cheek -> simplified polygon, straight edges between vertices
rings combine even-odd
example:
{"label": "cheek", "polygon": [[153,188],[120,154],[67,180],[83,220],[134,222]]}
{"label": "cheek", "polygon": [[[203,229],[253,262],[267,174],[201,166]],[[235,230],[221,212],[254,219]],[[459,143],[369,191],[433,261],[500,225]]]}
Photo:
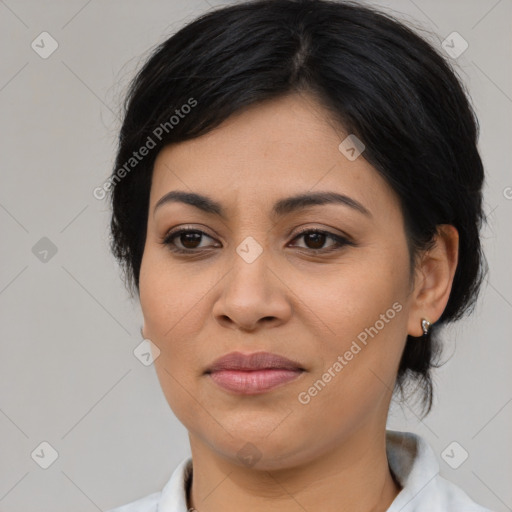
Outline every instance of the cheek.
{"label": "cheek", "polygon": [[163,390],[172,409],[183,400],[187,402],[187,396],[182,396],[180,383],[188,387],[192,386],[204,367],[204,346],[200,345],[204,337],[205,326],[211,316],[211,306],[208,302],[208,295],[220,277],[210,273],[197,271],[192,273],[185,265],[171,261],[168,254],[161,250],[149,248],[144,254],[141,266],[139,286],[140,290],[140,302],[144,320],[144,333],[158,348],[160,352],[155,362],[155,368]]}
{"label": "cheek", "polygon": [[408,255],[405,248],[392,247],[387,249],[361,250],[343,260],[342,264],[334,265],[332,269],[324,270],[316,275],[311,274],[304,277],[304,285],[300,291],[300,300],[321,320],[328,337],[334,340],[330,345],[337,350],[342,349],[362,332],[376,324],[380,335],[384,335],[386,330],[392,339],[397,329],[402,330],[406,324],[405,314],[409,283]]}
{"label": "cheek", "polygon": [[140,300],[145,326],[146,335],[151,336],[164,347],[173,339],[176,338],[175,334],[197,325],[197,311],[200,300],[206,291],[196,283],[185,268],[171,262],[169,257],[162,251],[149,248],[145,252],[142,260],[140,275]]}
{"label": "cheek", "polygon": [[333,408],[343,411],[369,408],[393,387],[396,372],[407,334],[407,298],[409,286],[408,252],[404,251],[370,251],[339,266],[333,274],[320,277],[314,286],[305,287],[301,299],[321,320],[318,330],[318,354],[321,358],[321,365],[306,385],[305,390],[319,378],[318,393],[315,397],[315,407],[321,408],[329,405],[329,401],[333,400]]}
{"label": "cheek", "polygon": [[200,324],[198,317],[201,294],[185,271],[176,271],[176,266],[170,265],[168,258],[155,251],[147,250],[144,254],[141,266],[139,285],[141,307],[144,319],[144,334],[158,347],[159,353],[154,362],[155,370],[165,397],[170,407],[183,424],[190,425],[194,417],[201,414],[187,392],[190,387],[193,369],[198,367],[195,357],[197,352],[194,342],[196,338],[194,332]]}

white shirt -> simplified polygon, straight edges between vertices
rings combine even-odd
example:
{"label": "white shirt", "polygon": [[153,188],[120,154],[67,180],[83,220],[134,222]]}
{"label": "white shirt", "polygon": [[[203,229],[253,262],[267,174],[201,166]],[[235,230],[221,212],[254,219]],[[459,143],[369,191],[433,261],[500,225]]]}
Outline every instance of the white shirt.
{"label": "white shirt", "polygon": [[[386,447],[389,466],[402,488],[386,512],[491,512],[490,510],[475,503],[463,490],[439,475],[439,466],[435,453],[425,440],[413,433],[386,430]],[[183,460],[172,474],[170,479],[161,491],[153,493],[125,505],[105,512],[188,512],[186,497],[186,484],[192,473],[192,460],[190,457]]]}

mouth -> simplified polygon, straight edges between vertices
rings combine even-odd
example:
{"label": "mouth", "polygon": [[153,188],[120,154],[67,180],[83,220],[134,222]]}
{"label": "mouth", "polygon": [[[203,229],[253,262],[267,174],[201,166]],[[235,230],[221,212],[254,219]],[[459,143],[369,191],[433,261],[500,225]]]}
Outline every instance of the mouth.
{"label": "mouth", "polygon": [[215,384],[228,391],[238,394],[244,394],[248,395],[265,393],[292,381],[298,378],[305,370],[299,363],[275,354],[264,352],[259,352],[251,354],[245,354],[238,352],[233,352],[216,360],[204,373],[209,376]]}

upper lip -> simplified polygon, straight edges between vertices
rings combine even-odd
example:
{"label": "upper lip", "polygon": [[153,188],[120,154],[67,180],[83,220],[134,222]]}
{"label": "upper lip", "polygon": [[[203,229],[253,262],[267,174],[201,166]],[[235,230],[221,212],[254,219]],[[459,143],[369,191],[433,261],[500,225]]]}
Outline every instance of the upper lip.
{"label": "upper lip", "polygon": [[257,352],[249,354],[244,354],[240,352],[232,352],[217,359],[207,368],[206,373],[211,373],[224,370],[233,370],[246,371],[268,369],[304,370],[299,363],[279,355],[267,352]]}

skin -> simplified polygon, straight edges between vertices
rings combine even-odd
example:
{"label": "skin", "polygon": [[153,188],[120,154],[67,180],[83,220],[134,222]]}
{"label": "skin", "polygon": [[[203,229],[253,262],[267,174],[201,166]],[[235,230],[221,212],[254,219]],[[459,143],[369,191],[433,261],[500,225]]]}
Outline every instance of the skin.
{"label": "skin", "polygon": [[[362,156],[351,162],[337,148],[347,135],[309,94],[291,94],[241,111],[204,136],[164,148],[156,159],[150,198],[147,233],[140,275],[140,301],[144,318],[143,333],[160,351],[154,366],[169,406],[188,430],[193,460],[193,480],[189,505],[202,512],[265,511],[271,498],[273,510],[290,511],[317,510],[320,502],[323,511],[356,510],[363,512],[387,510],[400,489],[389,470],[385,449],[385,425],[393,387],[407,335],[421,336],[421,318],[435,322],[442,314],[448,300],[457,262],[458,234],[452,226],[440,226],[435,246],[419,260],[411,280],[403,216],[396,194]],[[233,351],[248,353],[266,350],[300,362],[306,371],[297,379],[262,395],[236,395],[220,388],[203,372],[215,359]],[[277,218],[269,215],[275,201],[301,192],[334,191],[357,200],[372,214],[368,216],[341,204],[315,205]],[[397,302],[403,307],[307,404],[299,403],[298,394],[308,390],[343,355],[364,329],[374,325]],[[201,193],[220,203],[226,212],[225,220],[181,202],[165,203],[154,212],[156,202],[171,190]],[[162,241],[173,227],[201,230],[207,234],[194,243],[184,236],[173,239],[176,246],[202,253],[201,257],[176,255]],[[315,228],[346,237],[355,243],[324,254],[314,254],[312,249],[337,247],[329,236],[318,242],[308,236],[295,236],[300,228]],[[250,235],[264,251],[250,264],[236,252],[236,248]],[[244,447],[258,459],[255,465],[244,464],[236,455]]]}

